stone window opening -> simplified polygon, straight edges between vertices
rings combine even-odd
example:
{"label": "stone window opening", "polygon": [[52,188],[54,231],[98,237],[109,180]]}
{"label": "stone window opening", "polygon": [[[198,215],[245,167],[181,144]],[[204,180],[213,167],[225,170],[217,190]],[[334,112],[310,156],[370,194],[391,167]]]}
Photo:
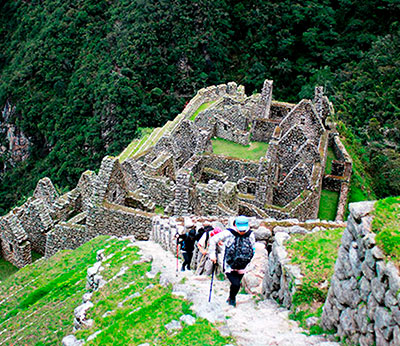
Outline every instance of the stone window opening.
{"label": "stone window opening", "polygon": [[9,248],[10,252],[13,252],[13,247],[12,243],[9,243]]}
{"label": "stone window opening", "polygon": [[114,190],[112,197],[113,200],[116,200],[117,196],[117,190]]}
{"label": "stone window opening", "polygon": [[247,194],[255,194],[255,189],[251,186],[247,186]]}
{"label": "stone window opening", "polygon": [[303,115],[300,120],[300,124],[303,125],[305,125],[305,118]]}
{"label": "stone window opening", "polygon": [[224,123],[223,126],[225,131],[227,131],[228,130],[227,126],[228,125]]}

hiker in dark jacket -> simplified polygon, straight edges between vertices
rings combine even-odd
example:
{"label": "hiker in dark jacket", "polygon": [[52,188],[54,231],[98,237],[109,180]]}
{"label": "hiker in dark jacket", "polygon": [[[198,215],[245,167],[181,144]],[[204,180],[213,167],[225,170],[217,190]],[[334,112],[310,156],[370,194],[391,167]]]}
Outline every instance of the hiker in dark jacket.
{"label": "hiker in dark jacket", "polygon": [[193,229],[188,232],[184,234],[178,236],[177,240],[177,244],[179,244],[181,248],[182,254],[184,261],[182,265],[181,271],[185,271],[185,266],[189,271],[190,269],[190,264],[192,259],[194,247],[194,245],[196,238],[196,233],[195,229]]}
{"label": "hiker in dark jacket", "polygon": [[233,229],[228,229],[219,233],[210,239],[209,253],[210,259],[215,264],[217,261],[216,246],[219,241],[224,241],[225,247],[223,269],[231,284],[229,296],[227,301],[229,305],[236,306],[236,296],[239,291],[241,281],[244,275],[246,266],[249,264],[255,252],[255,237],[252,231],[249,230],[249,222],[247,217],[243,216],[239,216],[235,220]]}

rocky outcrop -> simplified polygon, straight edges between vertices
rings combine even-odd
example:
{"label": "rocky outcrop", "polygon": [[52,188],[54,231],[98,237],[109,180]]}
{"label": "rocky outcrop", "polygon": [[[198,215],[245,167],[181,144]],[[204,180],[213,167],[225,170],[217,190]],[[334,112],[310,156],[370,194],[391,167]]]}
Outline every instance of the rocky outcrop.
{"label": "rocky outcrop", "polygon": [[327,300],[323,308],[322,325],[325,329],[335,329],[340,337],[345,337],[355,343],[364,346],[374,345],[387,346],[400,345],[400,279],[398,271],[393,263],[387,262],[382,251],[376,244],[375,235],[372,231],[372,222],[373,218],[371,214],[375,202],[360,202],[350,204],[350,214],[347,227],[343,235]]}

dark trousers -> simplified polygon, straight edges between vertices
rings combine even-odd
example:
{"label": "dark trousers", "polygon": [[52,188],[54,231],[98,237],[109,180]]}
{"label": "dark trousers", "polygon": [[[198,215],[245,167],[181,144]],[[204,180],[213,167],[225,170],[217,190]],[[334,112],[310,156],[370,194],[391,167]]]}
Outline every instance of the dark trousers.
{"label": "dark trousers", "polygon": [[192,259],[193,253],[194,252],[189,252],[183,251],[182,254],[184,261],[182,265],[182,270],[185,270],[185,265],[189,271],[190,269],[190,264]]}
{"label": "dark trousers", "polygon": [[236,298],[236,296],[240,289],[240,284],[244,274],[239,274],[238,272],[234,271],[233,271],[229,273],[226,273],[226,275],[230,282],[231,282],[229,299],[231,300],[235,300]]}

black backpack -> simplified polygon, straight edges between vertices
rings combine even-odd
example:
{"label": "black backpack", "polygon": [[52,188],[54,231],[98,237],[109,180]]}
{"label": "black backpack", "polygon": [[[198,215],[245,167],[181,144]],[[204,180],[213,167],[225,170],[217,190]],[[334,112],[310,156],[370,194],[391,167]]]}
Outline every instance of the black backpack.
{"label": "black backpack", "polygon": [[251,231],[247,231],[245,234],[241,235],[232,229],[227,229],[234,235],[235,239],[234,242],[230,246],[226,247],[225,252],[225,260],[228,265],[233,269],[244,269],[250,262],[254,255],[253,247],[250,239]]}

